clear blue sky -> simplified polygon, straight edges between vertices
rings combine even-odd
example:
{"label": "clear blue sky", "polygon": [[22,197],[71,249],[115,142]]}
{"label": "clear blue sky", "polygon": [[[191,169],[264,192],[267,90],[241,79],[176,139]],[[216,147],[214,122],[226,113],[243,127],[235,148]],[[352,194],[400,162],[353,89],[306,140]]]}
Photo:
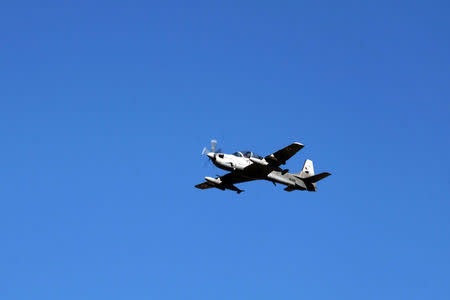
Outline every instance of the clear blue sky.
{"label": "clear blue sky", "polygon": [[[0,133],[1,145],[0,198],[0,296],[1,300],[58,299],[450,299],[450,177],[449,173],[450,89],[450,5],[448,1],[378,1],[367,3],[356,1],[112,1],[3,1],[0,5]],[[192,187],[205,177],[225,173],[205,164],[199,152],[215,137],[227,153],[246,148],[265,155],[298,140],[306,147],[287,163],[288,168],[297,172],[306,158],[314,159],[316,171],[328,171],[334,174],[320,183],[318,193],[287,192],[266,182],[240,184],[245,193],[214,190],[201,191]]]}

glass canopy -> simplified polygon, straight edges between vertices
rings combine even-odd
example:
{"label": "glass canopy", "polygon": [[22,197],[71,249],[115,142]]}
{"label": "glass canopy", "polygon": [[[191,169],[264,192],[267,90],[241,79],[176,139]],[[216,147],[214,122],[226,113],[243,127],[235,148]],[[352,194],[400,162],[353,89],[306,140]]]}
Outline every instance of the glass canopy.
{"label": "glass canopy", "polygon": [[253,157],[260,159],[263,159],[263,157],[262,157],[257,154],[250,151],[239,151],[241,152],[236,152],[232,154],[235,156],[240,157],[244,157],[248,158]]}

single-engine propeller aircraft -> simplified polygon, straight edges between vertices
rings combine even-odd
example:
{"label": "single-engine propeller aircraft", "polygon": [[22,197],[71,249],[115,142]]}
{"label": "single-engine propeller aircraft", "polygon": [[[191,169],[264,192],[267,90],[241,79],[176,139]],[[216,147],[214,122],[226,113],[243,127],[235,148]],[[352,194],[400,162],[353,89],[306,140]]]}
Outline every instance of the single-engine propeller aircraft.
{"label": "single-engine propeller aircraft", "polygon": [[315,175],[312,161],[307,158],[300,173],[294,174],[289,172],[289,170],[280,168],[291,157],[304,147],[301,143],[295,142],[288,146],[265,157],[262,157],[250,151],[243,151],[230,154],[221,153],[220,149],[216,152],[216,147],[217,141],[211,140],[211,151],[204,147],[202,154],[207,156],[211,161],[217,167],[231,172],[217,178],[205,177],[206,181],[194,187],[201,189],[217,188],[223,190],[229,189],[239,193],[244,192],[234,185],[240,183],[256,180],[266,180],[270,181],[275,185],[278,183],[288,186],[283,190],[290,192],[296,190],[317,191],[316,183],[332,174],[325,172]]}

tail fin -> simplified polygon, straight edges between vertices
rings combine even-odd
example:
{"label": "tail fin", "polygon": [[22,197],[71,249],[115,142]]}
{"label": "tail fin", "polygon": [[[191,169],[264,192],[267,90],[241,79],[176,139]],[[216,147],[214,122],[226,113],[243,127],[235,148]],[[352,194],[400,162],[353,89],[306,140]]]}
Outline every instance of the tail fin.
{"label": "tail fin", "polygon": [[308,159],[305,162],[301,171],[299,174],[301,178],[304,178],[309,177],[314,175],[314,170],[313,161]]}

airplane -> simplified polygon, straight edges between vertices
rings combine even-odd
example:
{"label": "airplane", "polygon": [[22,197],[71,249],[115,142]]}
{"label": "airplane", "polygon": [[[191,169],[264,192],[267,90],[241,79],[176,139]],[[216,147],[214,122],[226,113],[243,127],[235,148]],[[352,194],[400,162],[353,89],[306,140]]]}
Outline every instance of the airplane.
{"label": "airplane", "polygon": [[216,167],[230,172],[217,178],[205,177],[206,181],[194,186],[199,189],[205,189],[216,188],[222,190],[229,190],[236,191],[238,194],[244,191],[235,186],[235,184],[257,180],[266,180],[271,182],[275,185],[278,183],[288,186],[283,190],[290,192],[297,190],[318,191],[315,183],[331,175],[331,173],[325,172],[315,175],[312,160],[307,159],[304,164],[302,170],[298,173],[289,173],[289,170],[280,168],[289,159],[305,146],[297,141],[284,148],[264,157],[259,156],[255,153],[248,151],[242,151],[231,154],[227,154],[215,151],[217,142],[216,140],[211,140],[211,151],[204,147],[202,154],[207,156]]}

